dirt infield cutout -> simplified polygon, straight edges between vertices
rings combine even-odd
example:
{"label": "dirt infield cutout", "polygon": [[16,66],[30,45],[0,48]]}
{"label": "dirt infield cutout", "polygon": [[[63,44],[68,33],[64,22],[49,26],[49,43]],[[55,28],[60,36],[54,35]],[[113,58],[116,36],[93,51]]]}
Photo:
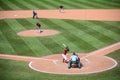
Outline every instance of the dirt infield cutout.
{"label": "dirt infield cutout", "polygon": [[[113,59],[109,57],[103,56],[93,56],[81,59],[81,62],[83,66],[81,69],[77,68],[73,68],[69,69],[68,68],[67,64],[63,63],[62,62],[62,58],[60,54],[56,55],[50,55],[50,56],[46,58],[47,57],[43,57],[40,59],[30,62],[29,67],[33,69],[34,70],[47,73],[58,74],[87,74],[100,72],[108,70],[114,68],[117,64],[117,62]],[[82,54],[79,54],[79,57],[82,57]],[[69,55],[71,54],[67,55],[67,56],[71,56]],[[54,60],[50,60],[52,59],[54,58]]]}
{"label": "dirt infield cutout", "polygon": [[[119,12],[120,14],[120,9],[75,9],[69,10],[71,9],[67,9],[63,10],[65,11],[64,13],[60,13],[59,10],[36,10],[38,14],[39,18],[48,18],[61,19],[65,19],[80,20],[92,20],[107,21],[120,21],[120,17]],[[0,11],[0,19],[15,18],[32,18],[32,10],[20,10],[16,11]]]}
{"label": "dirt infield cutout", "polygon": [[[63,63],[62,62],[62,58],[61,54],[51,55],[46,56],[42,57],[34,57],[22,56],[12,55],[8,55],[0,54],[0,58],[3,59],[19,60],[26,61],[30,62],[29,65],[30,68],[34,70],[47,73],[58,74],[69,74],[67,75],[74,74],[88,74],[100,72],[108,70],[113,68],[117,66],[117,62],[113,59],[109,57],[105,56],[105,55],[117,50],[120,49],[120,42],[116,43],[112,45],[105,47],[89,53],[84,54],[82,53],[78,53],[79,58],[80,56],[81,62],[83,65],[83,67],[81,69],[75,68],[68,69],[67,66],[67,64]],[[68,59],[72,54],[67,54]]]}
{"label": "dirt infield cutout", "polygon": [[22,31],[17,33],[17,35],[27,37],[32,37],[43,36],[41,37],[46,36],[50,36],[55,35],[61,33],[59,31],[55,30],[45,30],[43,29],[41,33],[39,32],[37,31],[39,30],[28,30]]}

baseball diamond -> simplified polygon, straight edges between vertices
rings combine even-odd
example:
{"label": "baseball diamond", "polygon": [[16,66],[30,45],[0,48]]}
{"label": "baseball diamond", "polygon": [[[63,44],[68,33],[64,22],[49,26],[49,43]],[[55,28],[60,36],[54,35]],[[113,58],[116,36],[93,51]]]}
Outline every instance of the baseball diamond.
{"label": "baseball diamond", "polygon": [[[51,79],[58,80],[115,80],[120,80],[120,54],[119,56],[120,50],[120,14],[119,16],[120,10],[120,0],[28,0],[0,0],[0,37],[1,35],[0,42],[0,80],[53,80]],[[69,51],[65,55],[69,61],[72,54],[74,52],[79,56],[82,67],[80,68],[72,68],[68,69],[67,59],[64,63],[62,56],[65,46],[69,47]],[[59,8],[61,5],[65,7],[63,13]],[[33,12],[34,10],[37,14],[37,17],[34,17]],[[36,27],[37,22],[40,24],[40,28]]]}
{"label": "baseball diamond", "polygon": [[[79,58],[80,57],[82,65],[83,65],[81,69],[80,70],[76,69],[70,69],[72,70],[67,69],[67,65],[63,63],[62,63],[60,54],[52,55],[39,58],[37,57],[31,57],[23,56],[7,55],[0,55],[0,58],[7,59],[18,60],[29,61],[30,63],[29,62],[29,67],[33,69],[34,70],[47,73],[58,74],[71,74],[69,75],[74,74],[88,74],[100,72],[108,70],[113,68],[117,66],[117,62],[113,59],[109,57],[103,56],[110,53],[116,50],[120,49],[120,42],[118,43],[117,43],[107,47],[94,51],[88,54],[88,52],[85,56],[85,54],[78,54]],[[69,58],[71,54],[68,54],[70,55],[67,55]],[[105,53],[103,54],[101,56],[101,53]]]}

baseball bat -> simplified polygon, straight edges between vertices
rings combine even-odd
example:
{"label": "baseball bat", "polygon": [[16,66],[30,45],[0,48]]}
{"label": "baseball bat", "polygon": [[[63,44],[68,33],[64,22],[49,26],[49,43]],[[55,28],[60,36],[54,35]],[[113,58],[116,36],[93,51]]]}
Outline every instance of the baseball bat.
{"label": "baseball bat", "polygon": [[63,43],[62,45],[65,47],[68,47]]}

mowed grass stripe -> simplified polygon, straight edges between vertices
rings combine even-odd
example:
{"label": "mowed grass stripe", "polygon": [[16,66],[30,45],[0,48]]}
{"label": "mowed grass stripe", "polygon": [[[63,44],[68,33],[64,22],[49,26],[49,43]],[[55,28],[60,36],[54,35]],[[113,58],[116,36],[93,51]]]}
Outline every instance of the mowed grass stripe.
{"label": "mowed grass stripe", "polygon": [[37,5],[41,5],[43,7],[45,8],[38,7],[40,8],[43,9],[51,9],[55,7],[52,7],[39,0],[34,0],[36,1],[31,0],[31,3],[35,3]]}
{"label": "mowed grass stripe", "polygon": [[[115,40],[110,37],[105,35],[101,33],[103,31],[96,31],[93,27],[86,23],[88,21],[75,21],[79,24],[77,25],[80,25],[87,28],[88,29],[83,29],[85,32],[91,35],[104,42],[104,43],[108,43],[108,44],[112,42],[115,42]],[[77,27],[81,29],[83,28]],[[94,21],[93,20],[93,22],[94,22]],[[99,26],[100,26],[100,25],[99,24]]]}
{"label": "mowed grass stripe", "polygon": [[52,53],[52,54],[61,53],[62,51],[61,45],[57,44],[59,43],[54,41],[55,39],[54,38],[50,38],[48,37],[47,39],[47,37],[44,39],[38,38],[42,44],[48,48]]}
{"label": "mowed grass stripe", "polygon": [[[46,48],[45,50],[50,50],[48,51],[52,53],[52,54],[61,52],[58,50],[61,50],[61,48],[59,44],[57,42],[53,41],[55,39],[52,39],[52,38],[48,36],[49,37],[42,38],[38,38],[39,40]],[[32,20],[28,19],[26,20],[28,21],[34,25],[36,28],[36,22],[41,22],[39,23],[43,26],[41,26],[43,30],[44,29],[50,29],[50,25],[48,25],[45,21],[48,21],[46,20],[44,21],[42,18],[41,20],[35,19],[37,20],[30,19]],[[46,28],[44,28],[44,27],[45,27]],[[50,54],[50,53],[49,52],[49,54]]]}
{"label": "mowed grass stripe", "polygon": [[[15,5],[20,7],[22,11],[23,10],[26,9],[26,10],[30,9],[23,4],[18,2],[20,1],[18,0],[12,0],[14,1],[9,0],[11,1],[11,3],[15,4]],[[21,1],[23,0],[19,0]]]}
{"label": "mowed grass stripe", "polygon": [[103,22],[112,26],[114,26],[114,28],[120,29],[120,21],[113,21],[109,22],[105,21],[107,22]]}
{"label": "mowed grass stripe", "polygon": [[[59,26],[64,27],[65,30],[69,30],[70,33],[78,37],[88,43],[92,46],[96,48],[97,48],[101,45],[104,45],[104,43],[90,35],[81,30],[79,30],[75,27],[68,23],[62,20],[58,20],[54,22],[56,22],[56,24],[62,24]],[[99,44],[96,44],[97,43]]]}
{"label": "mowed grass stripe", "polygon": [[115,2],[110,2],[113,0],[94,0],[94,2],[99,3],[103,5],[109,6],[109,8],[120,8],[120,7],[119,3],[118,5],[115,3],[118,3],[114,1],[116,0],[113,1]]}
{"label": "mowed grass stripe", "polygon": [[[47,4],[45,2],[37,0],[35,2],[37,3],[38,2],[38,5],[45,5],[46,8],[48,9],[54,9],[54,7],[52,5]],[[32,2],[34,2],[34,1],[28,2],[30,4],[32,5]],[[27,2],[27,1],[26,2]]]}
{"label": "mowed grass stripe", "polygon": [[[59,25],[57,26],[55,27],[59,27],[63,29],[61,35],[58,35],[60,36],[56,38],[56,41],[59,41],[59,39],[63,41],[60,43],[63,43],[69,46],[69,48],[70,46],[72,51],[82,51],[84,49],[81,50],[80,47],[81,46],[76,45],[76,42],[74,41],[78,41],[76,37],[73,37],[75,36],[69,33],[69,30],[65,29],[66,26],[64,25],[61,26],[61,23],[58,24],[60,25],[57,24],[58,20],[56,21],[51,20],[55,25]],[[63,23],[62,22],[62,24],[63,24]],[[77,42],[77,44],[78,44],[78,43]]]}
{"label": "mowed grass stripe", "polygon": [[[9,43],[11,44],[12,47],[14,50],[15,51],[15,54],[21,54],[24,53],[24,50],[26,50],[24,48],[25,45],[23,44],[23,41],[19,40],[19,37],[18,36],[16,36],[16,33],[13,31],[10,26],[11,26],[11,24],[8,24],[6,20],[4,20],[5,23],[4,23],[6,26],[4,26],[3,30],[2,30],[2,32],[5,36]],[[20,46],[19,44],[21,44]],[[23,46],[22,46],[23,45]],[[21,50],[22,49],[22,50]]]}
{"label": "mowed grass stripe", "polygon": [[120,4],[120,0],[113,0],[109,1],[112,3],[112,2],[118,5]]}
{"label": "mowed grass stripe", "polygon": [[3,11],[4,9],[0,7],[0,11]]}
{"label": "mowed grass stripe", "polygon": [[[103,33],[105,35],[111,38],[116,41],[119,41],[120,40],[120,36],[119,38],[120,34],[119,33],[115,33],[117,32],[111,29],[107,28],[104,28],[109,25],[105,24],[107,25],[104,24],[104,26],[102,22],[101,24],[102,26],[99,27],[99,29],[95,28],[96,29],[99,31],[100,29],[102,34]],[[92,22],[95,26],[96,24],[96,27],[99,25],[94,23],[97,21],[93,22]],[[91,21],[90,20],[90,22],[91,22]],[[102,32],[102,31],[103,31],[104,32]]]}
{"label": "mowed grass stripe", "polygon": [[[13,48],[9,42],[6,38],[4,34],[2,33],[2,29],[0,29],[0,38],[1,36],[0,41],[0,55],[1,53],[5,54],[3,53],[10,54],[14,54],[15,52]],[[4,23],[4,22],[3,21],[3,23]]]}
{"label": "mowed grass stripe", "polygon": [[[40,3],[42,1],[38,0],[30,0],[28,1],[32,4],[31,5],[35,6],[40,9],[46,9],[45,5],[44,5]],[[38,2],[37,3],[37,1],[38,1]]]}
{"label": "mowed grass stripe", "polygon": [[[54,48],[50,47],[56,45],[57,46],[57,44],[51,40],[50,40],[50,38],[48,38],[48,41],[45,41],[46,39],[43,38],[42,40],[42,37],[40,37],[40,40],[39,37],[36,38],[39,40],[39,43],[41,43],[40,45],[41,45],[41,47],[44,49],[41,49],[41,50],[45,50],[44,52],[48,53],[48,54],[53,54],[53,53],[56,53],[56,51],[54,50]],[[36,24],[37,22],[40,22],[40,23],[42,26],[41,27],[42,27],[42,29],[45,29],[43,28],[43,25],[48,26],[48,25],[46,25],[46,24],[42,23],[41,19],[40,21],[38,19],[26,19],[30,23],[35,26],[33,26],[33,29],[36,29],[37,30],[36,28]],[[49,43],[50,45],[48,46],[47,43]],[[46,37],[47,38],[47,37]],[[49,42],[50,42],[50,43]],[[51,44],[52,43],[52,44]],[[43,54],[44,54],[44,53]]]}
{"label": "mowed grass stripe", "polygon": [[[35,53],[35,56],[41,56],[39,55],[43,56],[41,55],[46,55],[51,53],[53,53],[48,50],[47,50],[46,46],[45,48],[43,44],[42,46],[42,43],[35,37],[21,37],[24,41],[34,53],[30,53],[34,55]],[[24,30],[29,30],[25,28],[27,27],[19,23],[24,20],[20,20],[22,21],[14,21],[14,24],[15,22],[18,26],[19,24],[19,27],[24,27]],[[31,26],[31,22],[30,24],[27,20],[25,21],[24,19],[25,22],[29,24],[29,26]],[[44,52],[44,50],[45,50],[45,51]]]}
{"label": "mowed grass stripe", "polygon": [[29,1],[23,0],[24,1],[18,0],[16,0],[21,4],[22,4],[30,9],[34,9],[32,10],[36,9],[40,9],[36,6],[35,7],[33,3],[32,5]]}
{"label": "mowed grass stripe", "polygon": [[93,8],[90,6],[79,3],[76,3],[76,1],[67,0],[69,1],[65,0],[61,0],[62,2],[67,4],[73,7],[74,8]]}
{"label": "mowed grass stripe", "polygon": [[[16,40],[15,39],[13,44],[15,43],[16,44],[16,47],[15,48],[18,49],[16,50],[16,53],[20,54],[20,55],[32,55],[32,54],[35,55],[35,50],[33,50],[33,48],[30,47],[33,47],[32,43],[31,45],[28,45],[23,38],[21,38],[19,36],[15,36],[13,35],[13,37],[15,37],[16,38]],[[14,32],[14,34],[17,34],[17,27],[21,27],[23,29],[23,28],[25,29],[25,28],[20,26],[20,24],[16,22],[16,20],[6,20],[6,22],[12,28],[12,30],[10,30]],[[20,51],[18,52],[18,50]],[[21,52],[19,53],[19,52]],[[16,27],[16,28],[15,28]],[[20,53],[21,53],[21,54]]]}
{"label": "mowed grass stripe", "polygon": [[109,43],[115,41],[113,39],[109,38],[109,37],[104,35],[100,33],[95,30],[91,29],[90,27],[86,26],[80,22],[78,20],[78,23],[76,19],[76,21],[68,20],[66,22],[74,26],[78,29],[84,31],[84,32],[93,36],[101,41],[105,43]]}
{"label": "mowed grass stripe", "polygon": [[[86,36],[86,35],[83,31],[80,31],[78,30],[73,26],[65,22],[60,20],[57,20],[53,23],[58,24],[62,24],[60,26],[64,28],[64,30],[69,30],[69,32],[67,33],[69,36],[69,33],[74,34],[72,35],[77,36],[76,40],[78,38],[79,41],[79,38],[85,42],[86,42],[88,46],[90,44],[92,48],[94,48],[92,47],[97,48],[96,45],[94,47],[93,42],[92,44],[90,43],[91,41],[88,40],[90,39],[86,39],[88,38],[83,36]],[[87,36],[89,35],[87,33],[87,35]],[[79,35],[79,33],[80,33],[80,34]],[[78,42],[78,44],[79,44],[79,43]],[[76,45],[76,44],[75,43],[75,45]]]}
{"label": "mowed grass stripe", "polygon": [[[6,20],[6,22],[11,28],[13,33],[14,32],[14,35],[12,35],[14,39],[15,38],[15,41],[14,41],[16,45],[16,48],[18,48],[20,52],[20,55],[28,55],[31,56],[31,52],[33,54],[33,50],[30,48],[30,46],[25,43],[25,41],[23,39],[21,39],[22,38],[17,35],[17,32],[21,30],[25,30],[25,28],[24,27],[22,27],[20,25],[16,23],[16,20]],[[18,51],[16,51],[18,53]],[[14,35],[16,35],[14,36]]]}
{"label": "mowed grass stripe", "polygon": [[[2,8],[4,9],[2,10],[20,10],[21,7],[21,10],[28,9],[54,9],[58,8],[59,5],[64,5],[66,9],[71,9],[75,8],[73,9],[79,8],[77,9],[84,8],[88,8],[86,9],[91,8],[120,8],[119,1],[117,2],[119,3],[116,3],[117,1],[112,2],[111,0],[110,1],[104,0],[105,1],[101,0],[91,0],[93,1],[87,0],[50,0],[52,1],[46,0],[41,0],[43,1],[39,0],[28,0],[30,1],[26,0],[1,0],[1,4],[0,2]],[[11,4],[12,2],[12,6]],[[107,5],[104,5],[105,4]]]}
{"label": "mowed grass stripe", "polygon": [[77,5],[71,4],[70,4],[61,0],[57,0],[55,1],[61,4],[59,5],[63,5],[65,9],[72,9],[77,8],[75,6]]}
{"label": "mowed grass stripe", "polygon": [[[88,27],[81,23],[76,21],[65,21],[68,23],[74,26],[79,30],[81,30],[90,35],[101,41],[101,42],[108,43],[115,40],[112,39],[110,38],[109,37],[102,34],[94,30],[89,27]],[[85,20],[85,22],[86,22],[86,21]]]}
{"label": "mowed grass stripe", "polygon": [[[74,42],[70,41],[74,39],[73,36],[71,39],[70,37],[68,34],[70,34],[66,32],[68,31],[64,31],[64,28],[63,28],[57,24],[53,23],[55,22],[55,20],[51,21],[49,18],[48,20],[44,20],[43,23],[44,23],[48,25],[49,25],[49,27],[54,29],[59,28],[60,28],[61,33],[59,35],[52,38],[51,39],[58,44],[60,45],[58,45],[59,47],[64,46],[61,44],[65,43],[63,44],[70,43],[68,44],[66,45],[71,45],[69,44]],[[72,44],[72,46],[76,49],[73,50],[78,49],[75,51],[79,50],[79,47],[76,47],[76,45],[73,46]],[[65,41],[60,39],[64,39],[63,38],[68,40],[64,40],[69,42],[63,42]],[[67,37],[64,36],[65,33],[67,36]],[[67,38],[68,36],[70,39]],[[72,35],[71,34],[71,36],[72,36]],[[61,36],[61,37],[60,38],[60,36]],[[72,49],[73,49],[73,48],[72,47]]]}
{"label": "mowed grass stripe", "polygon": [[[111,30],[106,29],[103,27],[99,25],[97,25],[92,21],[85,21],[87,22],[82,22],[85,24],[86,23],[87,26],[90,27],[90,28],[95,30],[101,33],[102,34],[103,34],[109,37],[110,38],[115,39],[113,40],[119,41],[119,34],[115,34],[117,33],[111,31]],[[88,24],[89,24],[89,25],[88,26]]]}
{"label": "mowed grass stripe", "polygon": [[107,0],[109,1],[103,0],[95,0],[95,2],[108,6],[110,7],[108,8],[116,8],[116,7],[120,8],[120,1],[119,3],[115,3],[115,0],[113,3],[112,0]]}
{"label": "mowed grass stripe", "polygon": [[[27,1],[27,0],[25,2],[28,3],[33,6],[37,7],[36,9],[40,9],[39,5],[44,4],[45,6],[49,6],[50,8],[51,6],[49,6],[48,4],[47,5],[43,1],[40,1],[38,0],[38,1],[36,0],[34,1],[34,0]],[[34,3],[35,2],[37,1],[38,4],[36,4]],[[53,6],[52,8],[54,8]],[[34,3],[34,4],[33,3]]]}
{"label": "mowed grass stripe", "polygon": [[[68,33],[68,31],[64,30],[64,28],[58,25],[59,25],[54,23],[55,22],[55,20],[48,19],[48,20],[44,19],[41,20],[42,23],[46,24],[46,25],[48,25],[48,28],[47,29],[51,28],[50,29],[55,29],[60,31],[60,34],[58,35],[49,37],[52,39],[52,41],[56,42],[54,44],[57,43],[58,44],[58,47],[56,48],[58,50],[60,49],[60,51],[63,51],[63,45],[62,44],[65,44],[68,45],[71,48],[72,51],[77,51],[78,52],[78,51],[83,51],[84,50],[79,47],[78,46],[76,47],[76,44],[73,44],[73,41],[70,41],[73,40],[75,37],[74,38],[73,37],[69,39],[67,37],[69,37],[73,35],[70,35],[70,33]],[[64,36],[66,34],[67,36],[66,37]],[[78,39],[77,40],[78,41]],[[69,34],[69,35],[68,35]],[[69,36],[70,35],[70,36]],[[75,41],[74,42],[75,42]],[[61,49],[62,49],[62,50]]]}
{"label": "mowed grass stripe", "polygon": [[[51,27],[61,28],[61,30],[62,31],[61,34],[63,37],[65,37],[67,40],[69,40],[69,42],[71,42],[77,46],[79,50],[78,51],[80,51],[80,52],[85,52],[85,51],[88,51],[92,49],[93,51],[94,47],[91,46],[90,44],[86,43],[84,40],[81,39],[75,35],[74,35],[69,32],[69,30],[66,30],[64,29],[65,26],[61,26],[55,23],[55,21],[51,19],[47,20],[48,23],[48,25],[52,25]],[[63,43],[62,42],[61,43],[59,39],[62,39],[59,36],[58,39],[52,39],[55,40],[56,42],[59,42],[61,46],[64,42]],[[88,50],[86,50],[86,46],[88,46]],[[86,45],[86,46],[83,46],[83,45]],[[71,30],[70,30],[71,31]],[[63,40],[62,40],[63,41]],[[69,45],[69,44],[68,44]],[[72,48],[73,49],[73,48]],[[75,50],[75,49],[74,50]],[[76,50],[77,51],[77,50]]]}
{"label": "mowed grass stripe", "polygon": [[7,5],[13,10],[20,10],[22,8],[20,8],[14,4],[10,1],[9,0],[6,0],[2,2]]}
{"label": "mowed grass stripe", "polygon": [[[110,6],[105,5],[98,2],[85,0],[81,0],[80,2],[87,5],[92,6],[95,8],[110,8]],[[80,0],[78,0],[78,1],[79,1]]]}
{"label": "mowed grass stripe", "polygon": [[[35,25],[36,27],[35,23],[34,25],[28,21],[26,20],[28,19],[16,19],[16,21],[20,24],[22,24],[19,26],[22,26],[21,29],[23,26],[23,30],[20,31],[27,30],[31,30],[36,29]],[[19,30],[20,30],[20,29],[19,28]],[[18,31],[17,30],[17,32],[18,32]]]}
{"label": "mowed grass stripe", "polygon": [[9,4],[5,4],[4,1],[6,0],[0,0],[0,8],[3,10],[11,10],[11,8],[7,5]]}
{"label": "mowed grass stripe", "polygon": [[54,7],[53,9],[58,9],[59,7],[59,5],[53,2],[56,2],[53,0],[51,1],[47,0],[43,0],[41,1],[48,5]]}
{"label": "mowed grass stripe", "polygon": [[[62,31],[58,36],[60,36],[55,38],[56,37],[52,38],[51,38],[54,42],[55,43],[60,44],[58,46],[60,46],[60,48],[62,44],[61,43],[63,43],[67,44],[73,47],[78,50],[79,50],[79,48],[69,40],[65,37],[62,35]],[[52,22],[51,24],[49,20],[45,20],[47,21],[42,21],[44,22],[40,21],[43,23],[49,26],[48,28],[49,30],[49,27],[53,27],[50,25],[54,25]],[[55,27],[59,27],[59,28],[61,27],[57,26]],[[64,39],[61,41],[59,40]],[[56,22],[55,19],[54,22]],[[56,41],[60,41],[60,43],[59,42]],[[69,43],[70,44],[68,44],[68,43]]]}
{"label": "mowed grass stripe", "polygon": [[55,8],[55,9],[59,9],[60,4],[61,5],[65,6],[65,8],[70,6],[64,5],[62,4],[64,3],[62,3],[57,0],[47,1],[49,0],[43,0],[47,2],[47,3],[51,3],[51,6],[53,4]]}
{"label": "mowed grass stripe", "polygon": [[41,1],[39,0],[28,0],[34,5],[35,5],[40,9],[47,9],[45,4],[41,3]]}
{"label": "mowed grass stripe", "polygon": [[[42,44],[36,37],[34,38],[35,37],[27,38],[22,37],[22,39],[24,39],[26,43],[32,47],[31,49],[36,50],[34,51],[37,55],[35,56],[39,56],[42,55],[40,56],[45,55],[48,53],[50,53],[49,49],[48,51],[46,47],[45,48],[43,44],[42,46]],[[27,31],[29,26],[30,27],[29,30],[31,27],[32,30],[36,28],[33,27],[35,27],[35,23],[33,26],[32,23],[26,20],[17,20],[20,24],[26,28]],[[29,25],[28,26],[26,25],[25,24],[25,23]],[[52,53],[52,52],[51,51],[51,53]]]}
{"label": "mowed grass stripe", "polygon": [[[64,31],[64,28],[63,28],[56,24],[55,25],[53,21],[52,23],[51,19],[41,19],[39,20],[40,24],[42,22],[43,23],[42,26],[43,28],[48,29],[53,29],[58,30],[62,32]],[[54,22],[56,19],[52,19]]]}
{"label": "mowed grass stripe", "polygon": [[114,25],[108,24],[111,22],[108,23],[95,21],[93,22],[97,25],[100,25],[106,29],[110,30],[115,33],[120,35],[120,28],[118,28],[120,25]]}
{"label": "mowed grass stripe", "polygon": [[76,3],[80,6],[84,6],[84,8],[98,8],[98,6],[93,5],[87,2],[83,2],[82,0],[74,0],[76,1],[71,1]]}
{"label": "mowed grass stripe", "polygon": [[89,8],[101,8],[103,6],[97,5],[95,4],[97,3],[93,3],[93,1],[80,0],[76,0],[77,3],[80,3],[80,5],[83,4],[81,5],[89,6]]}

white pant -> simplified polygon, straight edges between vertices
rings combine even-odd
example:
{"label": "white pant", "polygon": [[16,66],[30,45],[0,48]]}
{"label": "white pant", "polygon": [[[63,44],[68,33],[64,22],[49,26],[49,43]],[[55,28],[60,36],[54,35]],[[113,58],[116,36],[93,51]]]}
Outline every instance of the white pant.
{"label": "white pant", "polygon": [[62,53],[62,57],[66,60],[67,60],[67,56],[63,54]]}
{"label": "white pant", "polygon": [[59,12],[63,13],[64,11],[64,9],[59,9]]}
{"label": "white pant", "polygon": [[41,29],[39,27],[38,32],[41,32]]}

